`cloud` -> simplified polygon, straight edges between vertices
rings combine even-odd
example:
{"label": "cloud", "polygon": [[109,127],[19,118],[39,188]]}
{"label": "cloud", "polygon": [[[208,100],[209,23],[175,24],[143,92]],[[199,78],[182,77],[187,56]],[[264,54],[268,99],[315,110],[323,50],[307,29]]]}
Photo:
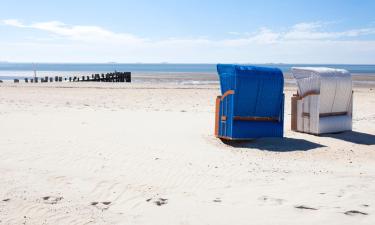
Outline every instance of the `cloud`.
{"label": "cloud", "polygon": [[22,23],[15,19],[9,19],[1,21],[3,22],[3,24],[16,27],[24,27],[24,25]]}
{"label": "cloud", "polygon": [[317,22],[307,23],[299,23],[279,31],[264,27],[252,32],[228,32],[231,36],[221,39],[214,39],[206,37],[186,38],[166,38],[159,40],[150,39],[127,33],[116,32],[97,26],[70,25],[57,21],[51,21],[26,24],[14,19],[0,21],[0,24],[17,28],[45,32],[50,38],[41,35],[32,39],[26,39],[22,41],[7,42],[0,40],[1,56],[4,60],[15,61],[60,61],[101,62],[111,61],[124,62],[183,62],[187,63],[218,62],[243,62],[266,63],[270,62],[297,63],[375,63],[375,39],[360,40],[362,36],[375,34],[375,29],[371,27],[340,31],[330,31],[330,23]]}
{"label": "cloud", "polygon": [[295,25],[288,31],[281,35],[285,40],[329,40],[341,38],[345,38],[356,37],[364,35],[375,34],[375,28],[369,28],[349,30],[341,32],[326,32],[321,30],[327,25],[324,23],[315,22],[313,23],[300,23]]}
{"label": "cloud", "polygon": [[123,33],[116,33],[97,26],[70,26],[64,23],[57,21],[50,21],[46,22],[34,23],[27,25],[17,20],[13,19],[3,20],[4,25],[12,26],[20,28],[26,28],[39,30],[48,32],[53,35],[57,35],[58,37],[65,38],[72,40],[91,42],[106,41],[112,41],[132,44],[144,41],[144,39],[135,36],[135,35]]}

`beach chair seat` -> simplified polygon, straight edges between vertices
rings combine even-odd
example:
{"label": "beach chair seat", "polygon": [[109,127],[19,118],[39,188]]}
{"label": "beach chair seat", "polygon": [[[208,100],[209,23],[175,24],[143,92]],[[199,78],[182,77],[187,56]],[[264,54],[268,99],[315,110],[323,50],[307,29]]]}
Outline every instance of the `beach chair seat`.
{"label": "beach chair seat", "polygon": [[222,95],[217,97],[216,102],[215,131],[215,135],[221,139],[238,140],[243,140],[264,137],[282,137],[283,133],[284,107],[284,99],[283,88],[284,82],[282,72],[276,68],[269,68],[252,66],[238,65],[228,65],[218,64],[217,69],[219,75]]}
{"label": "beach chair seat", "polygon": [[340,69],[324,68],[297,67],[292,69],[292,75],[296,80],[298,88],[298,92],[292,98],[292,108],[291,129],[295,131],[316,134],[332,133],[352,130],[352,112],[353,102],[352,79],[351,75],[348,71]]}

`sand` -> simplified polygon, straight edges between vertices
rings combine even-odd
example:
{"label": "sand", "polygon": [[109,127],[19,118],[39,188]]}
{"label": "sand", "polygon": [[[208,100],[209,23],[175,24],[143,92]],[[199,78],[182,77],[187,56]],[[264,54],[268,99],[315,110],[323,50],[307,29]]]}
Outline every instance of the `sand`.
{"label": "sand", "polygon": [[217,85],[129,84],[16,84],[2,83],[0,87],[0,224],[148,224],[153,225],[186,224],[340,224],[375,224],[375,91],[370,88],[355,88],[353,132],[319,136],[291,132],[290,127],[290,97],[296,88],[286,87],[285,139],[268,138],[228,145],[213,137],[214,117],[214,98],[220,93]]}

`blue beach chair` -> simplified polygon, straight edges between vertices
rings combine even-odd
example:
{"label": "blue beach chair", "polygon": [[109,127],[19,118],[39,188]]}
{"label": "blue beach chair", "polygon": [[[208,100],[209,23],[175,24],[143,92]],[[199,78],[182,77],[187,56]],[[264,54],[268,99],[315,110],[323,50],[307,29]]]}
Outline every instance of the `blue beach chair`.
{"label": "blue beach chair", "polygon": [[266,137],[283,137],[284,103],[284,99],[283,88],[284,84],[283,73],[278,68],[269,68],[252,66],[238,65],[230,65],[218,64],[217,69],[220,80],[222,96],[218,96],[216,100],[216,113],[215,134],[218,138],[230,140],[242,140]]}

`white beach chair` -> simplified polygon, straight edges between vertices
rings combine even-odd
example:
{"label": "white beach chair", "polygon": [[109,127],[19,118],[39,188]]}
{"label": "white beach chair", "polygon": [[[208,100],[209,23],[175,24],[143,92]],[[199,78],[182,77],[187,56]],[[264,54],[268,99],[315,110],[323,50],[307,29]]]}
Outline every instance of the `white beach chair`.
{"label": "white beach chair", "polygon": [[322,68],[298,67],[300,68],[292,68],[292,75],[296,80],[298,87],[298,93],[292,97],[292,117],[291,126],[292,130],[306,133],[317,134],[332,133],[352,130],[352,114],[353,102],[352,79],[351,75],[348,71],[340,69]]}

